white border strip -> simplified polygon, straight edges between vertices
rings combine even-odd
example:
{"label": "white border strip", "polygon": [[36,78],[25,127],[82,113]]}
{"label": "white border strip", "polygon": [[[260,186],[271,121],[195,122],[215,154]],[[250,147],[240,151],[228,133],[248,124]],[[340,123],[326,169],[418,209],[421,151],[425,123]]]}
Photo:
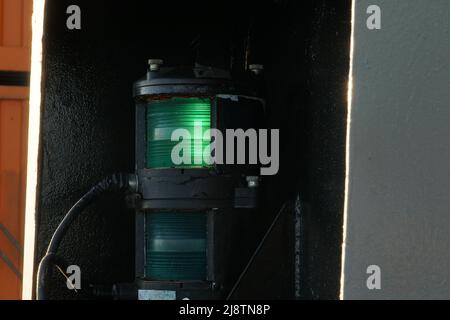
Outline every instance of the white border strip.
{"label": "white border strip", "polygon": [[343,218],[343,240],[341,248],[342,251],[341,256],[341,266],[340,289],[340,300],[344,300],[345,278],[345,270],[347,235],[347,218],[348,212],[349,190],[350,162],[350,152],[351,124],[353,93],[353,70],[354,50],[355,18],[355,12],[356,0],[352,0],[351,25],[350,57],[349,76],[347,98],[347,121],[346,144],[346,163],[345,186],[345,194]]}
{"label": "white border strip", "polygon": [[45,0],[33,0],[32,33],[31,68],[30,91],[29,109],[28,130],[28,144],[26,194],[24,244],[24,253],[22,293],[22,299],[27,300],[31,300],[33,296],[33,283],[34,267],[35,245],[35,219],[37,195],[38,172],[41,108],[41,86],[42,64],[42,45],[44,14]]}

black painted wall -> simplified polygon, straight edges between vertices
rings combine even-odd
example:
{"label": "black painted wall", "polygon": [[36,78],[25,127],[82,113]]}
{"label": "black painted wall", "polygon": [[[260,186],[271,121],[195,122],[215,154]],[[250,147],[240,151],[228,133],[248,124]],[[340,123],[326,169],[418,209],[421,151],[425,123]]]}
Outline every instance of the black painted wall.
{"label": "black painted wall", "polygon": [[[167,65],[192,65],[193,61],[228,68],[231,54],[235,71],[243,64],[243,48],[251,21],[252,62],[265,64],[268,109],[272,128],[281,128],[281,165],[279,175],[269,178],[268,213],[264,223],[268,225],[282,203],[299,195],[308,209],[303,217],[305,231],[301,260],[302,298],[334,299],[338,297],[339,286],[344,182],[346,95],[350,30],[350,1],[259,1],[258,6],[240,1],[208,1],[185,2],[177,1],[136,1],[115,5],[108,1],[47,0],[44,42],[43,114],[40,192],[37,216],[38,228],[36,265],[42,256],[54,230],[65,213],[88,188],[104,176],[115,171],[133,171],[133,101],[131,95],[131,84],[144,74],[148,57],[163,58]],[[85,283],[110,283],[133,280],[134,236],[133,213],[128,211],[119,197],[110,196],[92,207],[76,221],[64,240],[60,251],[67,263],[80,265]],[[288,214],[278,225],[236,296],[244,298],[293,298],[292,214]],[[55,272],[51,287],[51,298],[86,298],[83,292],[76,294],[66,289],[63,276]],[[66,27],[66,7],[77,3],[82,9],[82,30],[69,31]]]}

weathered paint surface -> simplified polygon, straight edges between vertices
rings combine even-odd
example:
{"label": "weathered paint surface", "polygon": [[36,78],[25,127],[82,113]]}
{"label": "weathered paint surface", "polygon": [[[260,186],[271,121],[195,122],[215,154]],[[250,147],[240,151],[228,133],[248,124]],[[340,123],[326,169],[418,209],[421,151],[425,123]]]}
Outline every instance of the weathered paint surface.
{"label": "weathered paint surface", "polygon": [[[28,113],[28,88],[24,87],[4,85],[0,82],[0,299],[21,299],[21,290],[22,258],[26,173]],[[0,0],[0,71],[30,71],[31,21],[32,0]]]}

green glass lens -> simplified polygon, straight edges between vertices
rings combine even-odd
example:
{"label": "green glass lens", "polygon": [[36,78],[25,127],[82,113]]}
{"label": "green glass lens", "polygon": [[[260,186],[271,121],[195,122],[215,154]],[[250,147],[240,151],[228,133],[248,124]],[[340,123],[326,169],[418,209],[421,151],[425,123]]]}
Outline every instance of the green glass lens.
{"label": "green glass lens", "polygon": [[[210,139],[205,139],[204,134],[206,130],[210,129],[211,123],[211,102],[209,98],[174,98],[159,100],[152,100],[147,106],[147,141],[146,168],[185,168],[204,167],[208,166],[203,159],[203,154],[210,144]],[[189,133],[190,141],[185,141],[190,144],[190,159],[189,163],[175,164],[172,158],[172,151],[180,141],[171,141],[172,133],[178,129],[184,129]]]}
{"label": "green glass lens", "polygon": [[145,214],[146,238],[146,252],[145,277],[150,280],[206,280],[206,213],[153,213]]}

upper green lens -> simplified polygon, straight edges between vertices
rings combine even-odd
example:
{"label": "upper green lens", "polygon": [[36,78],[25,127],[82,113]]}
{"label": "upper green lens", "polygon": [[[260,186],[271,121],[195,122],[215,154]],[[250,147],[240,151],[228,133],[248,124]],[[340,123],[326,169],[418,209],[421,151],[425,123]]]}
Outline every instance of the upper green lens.
{"label": "upper green lens", "polygon": [[[203,159],[203,154],[210,143],[210,139],[204,139],[204,132],[210,128],[211,124],[211,100],[208,98],[170,98],[172,99],[154,100],[147,105],[147,141],[146,168],[169,168],[173,167],[182,168],[203,167],[208,166]],[[184,129],[188,131],[190,136],[190,141],[191,159],[190,164],[175,164],[172,160],[172,150],[181,141],[171,141],[172,133],[178,129]],[[196,163],[195,159],[201,159],[201,163]]]}

